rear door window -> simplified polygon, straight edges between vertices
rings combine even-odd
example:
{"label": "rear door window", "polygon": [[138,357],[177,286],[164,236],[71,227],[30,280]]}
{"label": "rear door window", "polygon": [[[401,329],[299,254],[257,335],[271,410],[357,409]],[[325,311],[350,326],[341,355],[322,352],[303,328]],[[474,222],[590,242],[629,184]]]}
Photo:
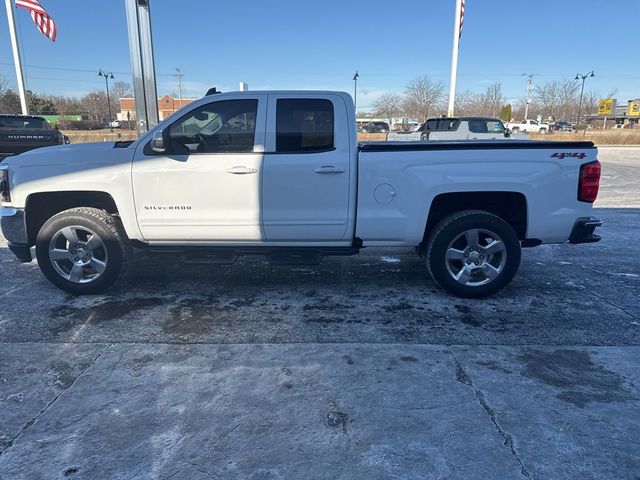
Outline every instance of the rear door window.
{"label": "rear door window", "polygon": [[333,103],[326,99],[278,99],[276,110],[276,153],[306,152],[320,152],[334,149],[334,112]]}

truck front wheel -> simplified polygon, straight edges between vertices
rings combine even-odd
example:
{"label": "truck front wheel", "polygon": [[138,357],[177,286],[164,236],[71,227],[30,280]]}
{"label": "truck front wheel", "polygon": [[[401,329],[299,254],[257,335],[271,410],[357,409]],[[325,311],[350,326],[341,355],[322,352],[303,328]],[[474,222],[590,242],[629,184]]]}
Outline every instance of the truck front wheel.
{"label": "truck front wheel", "polygon": [[434,229],[428,239],[426,249],[426,261],[428,269],[435,282],[445,290],[459,297],[480,298],[488,296],[500,290],[510,282],[518,270],[521,254],[519,239],[513,228],[499,217],[484,211],[468,210],[455,213],[442,220]]}
{"label": "truck front wheel", "polygon": [[36,254],[39,266],[45,277],[57,287],[74,294],[92,294],[102,292],[114,283],[122,271],[128,257],[128,250],[126,236],[114,218],[105,211],[93,208],[74,208],[59,213],[52,217],[41,227],[36,240]]}

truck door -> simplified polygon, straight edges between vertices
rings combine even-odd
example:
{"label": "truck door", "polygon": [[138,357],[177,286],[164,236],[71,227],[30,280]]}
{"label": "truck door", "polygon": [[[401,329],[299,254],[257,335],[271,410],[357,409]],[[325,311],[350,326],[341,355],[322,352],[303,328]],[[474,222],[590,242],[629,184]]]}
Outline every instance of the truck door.
{"label": "truck door", "polygon": [[350,129],[347,123],[348,111],[344,99],[336,95],[299,94],[275,95],[269,94],[267,147],[263,168],[262,210],[263,228],[267,241],[328,241],[351,240],[351,232],[347,233],[349,222],[350,172],[350,159],[353,152],[350,140]]}
{"label": "truck door", "polygon": [[260,183],[264,146],[267,96],[240,94],[236,97],[225,94],[186,113],[165,127],[165,153],[154,153],[148,144],[138,147],[132,169],[135,204],[139,226],[144,238],[151,241],[197,241],[224,242],[261,240],[260,211]]}

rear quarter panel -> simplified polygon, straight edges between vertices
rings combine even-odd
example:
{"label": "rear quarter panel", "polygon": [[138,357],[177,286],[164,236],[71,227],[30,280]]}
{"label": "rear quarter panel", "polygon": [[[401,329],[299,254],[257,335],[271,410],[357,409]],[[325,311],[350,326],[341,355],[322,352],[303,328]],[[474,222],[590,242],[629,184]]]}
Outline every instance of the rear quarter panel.
{"label": "rear quarter panel", "polygon": [[[361,152],[359,158],[359,183],[356,234],[367,245],[416,245],[421,243],[432,201],[440,194],[455,192],[516,192],[524,195],[527,203],[527,238],[537,238],[548,244],[567,241],[576,218],[590,215],[592,204],[577,201],[579,165],[597,159],[597,149],[587,149],[475,149],[471,143],[468,148],[451,150],[380,152]],[[382,204],[375,197],[375,190],[384,184],[390,185],[395,193],[390,203]],[[551,155],[562,152],[584,154],[584,158],[568,157],[561,159]]]}

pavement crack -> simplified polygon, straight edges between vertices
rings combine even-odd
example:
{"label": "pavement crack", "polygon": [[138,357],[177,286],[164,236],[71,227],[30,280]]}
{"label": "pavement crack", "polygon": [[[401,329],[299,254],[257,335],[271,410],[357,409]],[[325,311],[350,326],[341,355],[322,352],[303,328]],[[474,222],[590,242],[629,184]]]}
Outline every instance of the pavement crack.
{"label": "pavement crack", "polygon": [[602,296],[592,290],[589,293],[611,306],[620,310],[635,320],[640,320],[640,318],[633,314],[623,307],[620,306],[612,302],[605,297]]}
{"label": "pavement crack", "polygon": [[531,475],[525,467],[515,448],[513,437],[500,425],[495,412],[487,402],[484,395],[481,390],[476,387],[471,378],[465,371],[452,349],[449,345],[448,349],[452,356],[456,366],[456,378],[459,382],[469,386],[473,389],[475,396],[483,410],[490,419],[499,435],[503,438],[503,445],[508,448],[511,454],[519,465],[521,470],[522,477],[528,479],[532,478]]}
{"label": "pavement crack", "polygon": [[36,423],[39,418],[49,410],[49,408],[53,406],[63,393],[70,389],[83,374],[96,363],[99,359],[113,344],[109,344],[98,353],[93,359],[73,380],[67,387],[61,389],[59,393],[39,412],[22,426],[17,434],[6,444],[4,449],[0,451],[0,457],[8,450],[12,447],[15,442],[32,426]]}

